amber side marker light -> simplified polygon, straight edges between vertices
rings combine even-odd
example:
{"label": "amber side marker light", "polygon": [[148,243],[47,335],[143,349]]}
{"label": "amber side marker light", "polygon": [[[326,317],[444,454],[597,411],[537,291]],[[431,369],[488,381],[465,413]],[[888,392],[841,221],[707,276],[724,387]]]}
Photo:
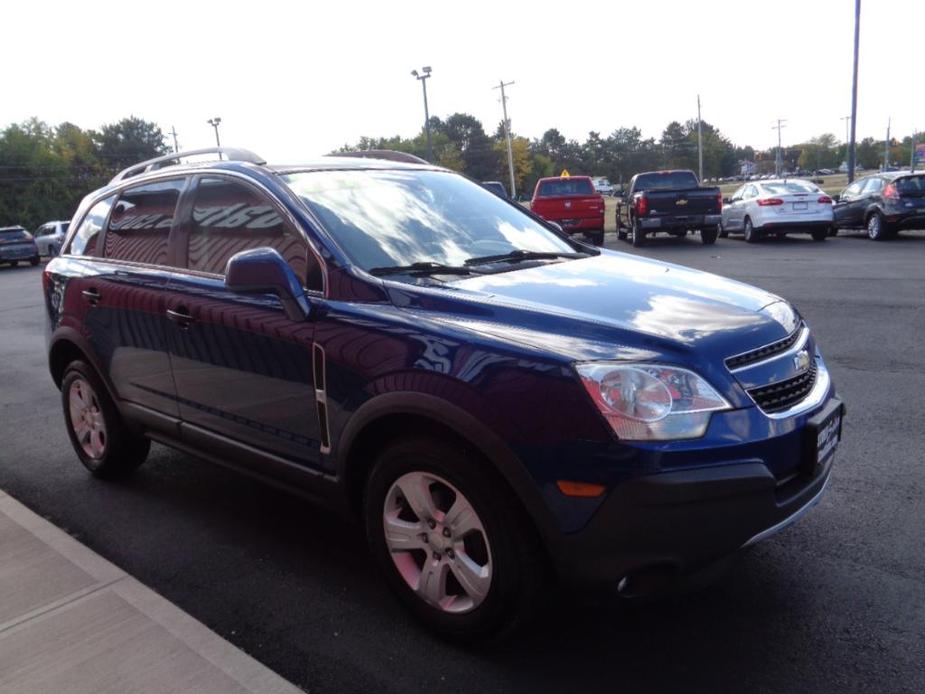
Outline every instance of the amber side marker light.
{"label": "amber side marker light", "polygon": [[601,496],[605,491],[604,485],[563,480],[558,480],[556,483],[559,489],[564,495],[572,497],[593,498]]}

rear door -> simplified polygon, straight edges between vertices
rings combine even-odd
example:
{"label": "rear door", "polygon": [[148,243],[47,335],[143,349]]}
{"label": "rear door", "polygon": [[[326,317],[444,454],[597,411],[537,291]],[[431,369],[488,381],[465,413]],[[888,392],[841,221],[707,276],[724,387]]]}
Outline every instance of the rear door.
{"label": "rear door", "polygon": [[168,305],[172,318],[169,330],[173,371],[185,435],[198,436],[197,429],[310,466],[317,466],[322,446],[313,374],[313,321],[292,321],[275,295],[231,293],[224,285],[224,272],[228,259],[239,251],[272,246],[288,261],[309,292],[321,289],[320,267],[301,234],[281,213],[282,209],[262,191],[241,180],[212,174],[197,179],[189,211],[181,228],[179,245],[187,271],[170,280]]}
{"label": "rear door", "polygon": [[80,297],[87,306],[85,322],[94,351],[108,375],[119,398],[174,417],[179,415],[165,338],[165,289],[168,275],[174,268],[169,246],[170,235],[174,228],[177,205],[188,179],[179,177],[128,187],[121,192],[112,207],[102,234],[102,258],[94,264],[100,273],[86,281]]}

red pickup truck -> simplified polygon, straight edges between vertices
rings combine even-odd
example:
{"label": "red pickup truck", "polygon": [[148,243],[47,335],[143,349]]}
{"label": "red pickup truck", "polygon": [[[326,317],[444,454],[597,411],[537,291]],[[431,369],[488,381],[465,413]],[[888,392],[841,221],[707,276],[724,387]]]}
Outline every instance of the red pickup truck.
{"label": "red pickup truck", "polygon": [[604,198],[595,188],[590,177],[584,176],[566,176],[554,178],[542,178],[537,183],[531,203],[531,210],[542,218],[557,224],[567,233],[583,232],[599,245],[603,245],[604,235]]}

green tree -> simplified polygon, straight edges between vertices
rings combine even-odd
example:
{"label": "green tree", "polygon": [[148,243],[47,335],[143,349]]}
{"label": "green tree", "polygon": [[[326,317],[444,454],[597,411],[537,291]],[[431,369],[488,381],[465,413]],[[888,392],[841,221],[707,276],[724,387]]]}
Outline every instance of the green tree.
{"label": "green tree", "polygon": [[91,134],[97,148],[97,155],[107,168],[116,171],[138,162],[164,154],[168,151],[162,131],[156,124],[131,115],[115,123],[104,125],[99,131]]}

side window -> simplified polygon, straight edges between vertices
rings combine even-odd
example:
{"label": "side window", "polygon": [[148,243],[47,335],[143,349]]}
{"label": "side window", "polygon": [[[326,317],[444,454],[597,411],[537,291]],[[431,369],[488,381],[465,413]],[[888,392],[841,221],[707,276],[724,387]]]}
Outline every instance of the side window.
{"label": "side window", "polygon": [[758,195],[756,187],[753,185],[749,185],[746,189],[744,197],[747,199],[755,198]]}
{"label": "side window", "polygon": [[844,191],[841,198],[854,198],[859,194],[864,181],[857,181],[848,186]]}
{"label": "side window", "polygon": [[147,184],[123,190],[113,208],[105,236],[105,257],[148,264],[167,265],[168,238],[179,198],[185,183],[184,178]]}
{"label": "side window", "polygon": [[71,241],[67,253],[78,255],[93,256],[97,255],[97,243],[104,224],[115,199],[114,195],[96,203],[88,212],[83,219],[77,231]]}
{"label": "side window", "polygon": [[731,199],[733,202],[737,201],[742,200],[745,187],[743,186],[736,190]]}
{"label": "side window", "polygon": [[883,188],[883,180],[879,178],[874,177],[869,179],[863,191],[864,195],[873,195],[879,193]]}
{"label": "side window", "polygon": [[223,274],[228,260],[239,251],[263,247],[275,248],[289,264],[306,288],[322,291],[321,269],[300,233],[289,225],[269,202],[257,191],[242,183],[223,178],[203,178],[197,186],[191,220],[188,251],[188,265],[190,269],[215,274]]}

